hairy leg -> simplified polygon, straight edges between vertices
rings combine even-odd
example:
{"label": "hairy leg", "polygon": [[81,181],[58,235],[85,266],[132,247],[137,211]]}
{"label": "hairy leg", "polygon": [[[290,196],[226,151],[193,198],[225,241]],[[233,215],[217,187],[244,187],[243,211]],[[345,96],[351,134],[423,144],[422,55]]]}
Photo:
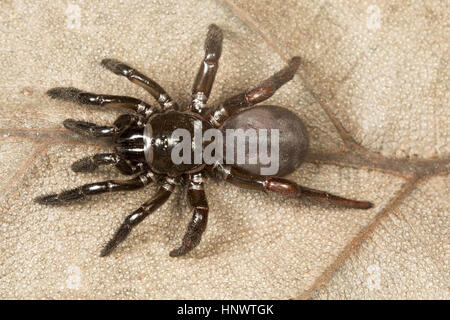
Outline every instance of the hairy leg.
{"label": "hairy leg", "polygon": [[123,107],[133,110],[139,114],[141,114],[148,118],[156,111],[152,106],[141,100],[128,96],[108,95],[85,92],[76,88],[70,87],[57,87],[49,90],[46,94],[55,99],[72,102],[82,105],[93,105],[102,107],[106,106]]}
{"label": "hairy leg", "polygon": [[114,153],[100,153],[102,154],[97,154],[80,159],[71,164],[71,169],[75,172],[92,172],[96,170],[100,165],[117,164],[120,160],[118,155]]}
{"label": "hairy leg", "polygon": [[117,132],[117,128],[114,126],[99,126],[93,123],[83,121],[79,121],[71,119],[66,119],[63,123],[64,127],[76,133],[84,136],[96,138],[105,137],[113,137]]}
{"label": "hairy leg", "polygon": [[163,109],[175,108],[179,107],[177,105],[160,85],[135,69],[129,66],[122,62],[115,59],[103,59],[101,63],[105,68],[120,76],[125,76],[127,79],[143,88],[147,91],[156,99]]}
{"label": "hairy leg", "polygon": [[203,179],[201,174],[195,174],[190,177],[188,193],[187,194],[189,203],[193,209],[193,215],[183,239],[180,247],[171,251],[169,256],[174,257],[184,255],[196,247],[200,243],[202,235],[206,228],[207,224],[209,207],[207,201],[204,189]]}
{"label": "hairy leg", "polygon": [[217,166],[216,169],[226,181],[243,188],[277,193],[287,197],[296,198],[300,198],[307,197],[351,208],[362,209],[368,209],[373,207],[373,203],[366,201],[361,201],[349,199],[337,196],[324,191],[317,190],[301,186],[287,179],[278,177],[268,176],[254,175],[234,167],[228,166]]}
{"label": "hairy leg", "polygon": [[34,199],[36,203],[48,205],[60,205],[71,201],[83,199],[90,195],[100,194],[109,192],[124,191],[129,191],[138,189],[144,187],[152,181],[157,181],[157,176],[151,172],[148,171],[128,180],[109,180],[83,185],[76,188],[64,191],[60,193],[40,196]]}
{"label": "hairy leg", "polygon": [[301,63],[301,59],[298,57],[293,57],[289,62],[287,66],[267,79],[260,83],[257,87],[232,97],[228,99],[217,107],[207,113],[206,118],[216,127],[220,127],[228,118],[244,108],[252,106],[269,98],[283,85],[292,79]]}
{"label": "hairy leg", "polygon": [[131,175],[139,173],[144,169],[144,163],[132,164],[131,161],[123,159],[116,153],[103,153],[101,154],[97,154],[80,159],[76,161],[71,165],[71,169],[75,172],[92,172],[96,170],[101,165],[109,165],[114,164],[121,173],[127,175]]}
{"label": "hairy leg", "polygon": [[190,107],[193,110],[197,112],[202,113],[206,103],[210,95],[211,91],[218,68],[218,63],[221,55],[222,49],[223,34],[220,28],[214,24],[210,24],[205,42],[205,56],[201,64],[194,82],[192,93],[192,101]]}

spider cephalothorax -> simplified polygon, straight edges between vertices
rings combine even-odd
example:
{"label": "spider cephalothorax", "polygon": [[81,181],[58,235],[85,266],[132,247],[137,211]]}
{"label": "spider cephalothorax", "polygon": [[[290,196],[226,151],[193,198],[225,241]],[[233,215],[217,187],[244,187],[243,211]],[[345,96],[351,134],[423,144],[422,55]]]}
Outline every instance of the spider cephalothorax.
{"label": "spider cephalothorax", "polygon": [[[300,57],[291,58],[287,66],[252,89],[238,94],[211,108],[206,107],[215,77],[222,48],[222,31],[215,25],[210,25],[205,44],[205,54],[193,86],[191,104],[185,108],[180,108],[158,84],[128,65],[113,59],[103,59],[102,65],[109,70],[128,79],[147,90],[159,103],[159,107],[154,107],[141,100],[131,97],[88,93],[74,88],[53,88],[47,92],[52,98],[75,102],[82,105],[119,106],[133,110],[135,114],[123,114],[110,126],[101,126],[91,123],[69,119],[64,121],[64,126],[68,129],[92,138],[104,137],[113,139],[114,152],[98,154],[78,160],[72,166],[72,170],[79,172],[92,172],[100,165],[113,164],[124,174],[136,176],[128,180],[109,180],[85,185],[56,194],[41,196],[35,199],[40,204],[59,204],[106,192],[134,190],[155,182],[159,187],[157,193],[149,200],[128,216],[101,252],[101,257],[110,254],[128,235],[132,229],[163,204],[169,197],[176,186],[188,187],[188,200],[193,209],[193,215],[180,247],[170,252],[171,256],[184,255],[198,245],[206,228],[208,216],[208,206],[204,190],[205,174],[212,174],[240,187],[274,193],[296,198],[309,197],[334,203],[353,208],[367,209],[373,206],[370,202],[346,199],[325,192],[304,187],[275,175],[262,175],[257,172],[263,167],[263,162],[245,163],[231,165],[222,158],[211,164],[205,161],[187,162],[177,162],[173,160],[173,150],[181,141],[173,138],[175,130],[182,129],[191,134],[199,127],[202,133],[214,128],[222,132],[229,129],[275,129],[279,131],[279,160],[278,175],[285,175],[293,171],[301,164],[308,147],[308,137],[302,121],[289,110],[275,106],[264,106],[250,107],[269,98],[284,84],[293,78],[300,64]],[[205,148],[206,142],[189,141],[187,153],[191,160],[197,150]],[[246,159],[254,158],[249,148],[245,155]]]}

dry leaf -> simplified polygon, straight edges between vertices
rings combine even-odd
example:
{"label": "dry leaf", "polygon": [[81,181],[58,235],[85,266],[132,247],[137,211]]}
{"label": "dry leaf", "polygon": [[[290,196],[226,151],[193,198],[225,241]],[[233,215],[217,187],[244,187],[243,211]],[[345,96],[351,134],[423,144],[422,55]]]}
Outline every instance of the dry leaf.
{"label": "dry leaf", "polygon": [[[370,1],[366,2],[326,1],[311,2],[242,0],[162,2],[85,1],[77,4],[59,0],[48,4],[15,0],[0,3],[0,51],[2,102],[0,108],[1,153],[0,298],[10,298],[344,298],[449,298],[449,132],[448,3],[441,2]],[[206,186],[210,207],[210,223],[199,248],[179,260],[167,256],[183,235],[189,216],[175,197],[145,221],[111,257],[99,259],[99,252],[123,218],[154,193],[153,186],[137,192],[95,196],[89,201],[55,208],[36,205],[31,200],[38,195],[93,181],[120,176],[114,168],[90,174],[74,174],[69,167],[74,160],[107,148],[103,145],[81,139],[63,129],[61,122],[68,117],[100,123],[111,123],[120,110],[101,110],[48,99],[44,92],[54,86],[72,86],[100,93],[125,94],[153,100],[136,86],[104,70],[98,63],[107,56],[128,62],[160,83],[178,102],[187,103],[192,83],[203,54],[203,43],[209,23],[217,23],[225,33],[223,56],[210,103],[215,103],[252,86],[281,68],[290,56],[299,55],[306,61],[298,75],[267,102],[289,108],[305,120],[311,136],[311,153],[306,164],[290,177],[308,186],[376,203],[375,209],[360,211],[270,196],[211,182]]]}

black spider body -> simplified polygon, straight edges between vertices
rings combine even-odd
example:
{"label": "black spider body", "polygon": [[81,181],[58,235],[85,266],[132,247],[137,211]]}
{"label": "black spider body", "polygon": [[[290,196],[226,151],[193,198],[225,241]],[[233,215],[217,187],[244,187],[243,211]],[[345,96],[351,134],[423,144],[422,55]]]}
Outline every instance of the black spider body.
{"label": "black spider body", "polygon": [[[124,115],[115,123],[119,131],[114,140],[114,148],[121,158],[128,159],[134,167],[144,162],[156,173],[177,177],[183,174],[190,174],[199,172],[205,168],[206,163],[196,164],[174,164],[171,159],[172,150],[178,142],[171,139],[172,133],[178,129],[186,129],[194,138],[194,129],[197,123],[201,122],[202,134],[213,126],[201,116],[190,111],[169,111],[155,114],[143,125],[138,122],[138,118],[133,119],[130,115]],[[308,137],[304,124],[295,114],[288,110],[277,106],[260,106],[256,108],[251,108],[237,114],[229,119],[220,128],[224,134],[227,129],[279,129],[281,138],[279,143],[280,163],[278,175],[283,176],[292,172],[301,164],[308,148]],[[259,173],[263,165],[255,154],[251,154],[248,145],[245,149],[245,163],[236,163],[236,167],[255,174]],[[194,158],[194,150],[195,142],[191,139],[191,158]],[[248,160],[251,156],[258,160],[256,164],[250,164]],[[226,162],[225,156],[221,163]],[[269,144],[266,148],[270,149],[270,139]],[[201,147],[205,147],[206,142]]]}
{"label": "black spider body", "polygon": [[[73,88],[53,88],[47,92],[52,98],[74,102],[82,105],[107,106],[117,106],[131,109],[135,113],[120,115],[112,126],[101,126],[88,122],[66,119],[63,125],[68,129],[91,138],[110,138],[115,152],[98,154],[81,159],[72,164],[72,170],[79,172],[92,172],[101,165],[114,164],[123,174],[135,176],[127,180],[110,180],[88,184],[56,194],[47,195],[36,198],[37,203],[56,205],[106,192],[134,190],[153,183],[159,186],[156,194],[127,217],[101,252],[102,257],[108,255],[128,236],[132,229],[163,204],[170,196],[176,186],[188,187],[187,198],[194,212],[180,247],[170,252],[171,256],[184,255],[198,245],[206,228],[209,210],[204,187],[207,175],[212,175],[243,188],[275,193],[294,198],[309,197],[353,208],[367,209],[373,206],[370,202],[352,200],[302,186],[281,177],[293,171],[301,164],[308,149],[308,137],[305,126],[299,118],[289,110],[275,106],[253,106],[271,97],[284,84],[293,78],[301,62],[299,57],[292,58],[287,66],[252,89],[233,96],[217,106],[207,108],[206,104],[210,94],[217,70],[222,48],[222,32],[216,25],[210,25],[205,45],[205,57],[195,78],[190,106],[181,109],[158,84],[135,69],[115,59],[104,59],[101,64],[109,70],[143,87],[158,101],[160,107],[155,107],[141,100],[131,97],[89,93]],[[250,131],[275,129],[279,134],[278,146],[279,162],[276,173],[260,174],[267,164],[258,160],[248,163],[257,156],[255,150],[276,146],[272,139],[263,145],[261,140],[252,140],[258,149],[245,149],[244,163],[227,164],[228,149],[211,164],[202,158],[196,158],[200,149],[204,153],[218,137],[197,141],[196,134],[204,135],[214,129],[223,134],[231,129]],[[193,162],[174,161],[174,151],[181,146],[181,142],[188,142],[182,154],[194,158]],[[188,134],[188,138],[174,135],[180,130]],[[214,151],[215,156],[221,154]],[[225,147],[229,146],[228,139]]]}
{"label": "black spider body", "polygon": [[[190,150],[191,154],[190,158],[194,158],[194,152],[195,142],[193,142],[195,126],[202,127],[202,133],[206,130],[213,127],[199,115],[189,111],[167,111],[167,112],[155,115],[150,118],[145,127],[145,134],[148,144],[145,151],[147,162],[150,166],[156,172],[176,177],[188,173],[195,173],[201,171],[205,166],[205,164],[186,163],[174,164],[171,159],[172,150],[178,141],[174,141],[171,137],[173,132],[178,129],[184,129],[189,132],[191,137],[190,144]],[[197,147],[202,148],[203,144]]]}

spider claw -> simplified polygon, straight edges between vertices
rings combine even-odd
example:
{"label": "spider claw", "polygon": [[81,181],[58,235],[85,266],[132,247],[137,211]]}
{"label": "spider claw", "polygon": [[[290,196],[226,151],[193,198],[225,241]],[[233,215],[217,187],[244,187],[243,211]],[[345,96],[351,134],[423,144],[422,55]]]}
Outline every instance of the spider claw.
{"label": "spider claw", "polygon": [[182,248],[184,247],[180,247],[177,249],[173,249],[175,250],[170,251],[169,256],[172,257],[177,257],[185,254],[187,252],[184,252]]}
{"label": "spider claw", "polygon": [[115,249],[113,248],[109,248],[105,247],[101,250],[100,257],[105,257],[111,254],[111,252]]}
{"label": "spider claw", "polygon": [[50,98],[64,101],[69,102],[74,102],[78,104],[89,104],[90,102],[89,97],[87,97],[91,94],[89,93],[84,92],[79,89],[72,87],[57,87],[51,89],[47,91],[47,94]]}
{"label": "spider claw", "polygon": [[195,248],[200,242],[201,238],[201,234],[195,233],[187,233],[183,239],[182,244],[179,248],[173,250],[168,254],[172,257],[178,257],[186,254]]}
{"label": "spider claw", "polygon": [[223,34],[222,30],[216,25],[214,24],[210,24],[208,30],[207,39],[205,43],[205,49],[207,53],[211,53],[214,52],[215,58],[218,59],[220,58],[222,50]]}
{"label": "spider claw", "polygon": [[54,99],[58,99],[63,101],[76,103],[80,105],[102,105],[103,101],[102,99],[102,95],[100,95],[93,93],[86,92],[76,88],[72,87],[57,87],[51,89],[47,91],[47,95]]}
{"label": "spider claw", "polygon": [[48,195],[45,195],[36,197],[33,201],[39,204],[45,204],[49,205],[56,204],[60,201],[59,200],[58,194],[52,194]]}
{"label": "spider claw", "polygon": [[77,188],[75,189],[67,190],[57,194],[53,194],[41,196],[34,199],[35,202],[40,204],[51,205],[58,205],[75,200],[85,199],[85,195],[81,189],[82,188]]}
{"label": "spider claw", "polygon": [[47,91],[47,95],[54,99],[63,100],[63,101],[72,102],[76,102],[80,103],[79,100],[79,94],[83,92],[82,91],[76,88],[72,87],[56,87]]}
{"label": "spider claw", "polygon": [[72,119],[67,119],[62,122],[65,128],[74,132],[80,135],[88,137],[112,137],[117,132],[117,128],[113,126],[99,126],[94,123],[87,122],[83,121],[79,121]]}
{"label": "spider claw", "polygon": [[123,76],[128,76],[131,70],[131,68],[125,64],[116,59],[112,59],[106,58],[108,59],[104,59],[101,61],[101,65],[115,74]]}
{"label": "spider claw", "polygon": [[171,251],[170,250],[169,256],[172,257],[177,257],[185,255],[191,251],[196,247],[194,246],[188,246],[183,243],[180,247]]}
{"label": "spider claw", "polygon": [[77,122],[79,121],[72,119],[68,118],[70,119],[65,119],[63,122],[64,127],[70,130],[72,130],[77,127]]}
{"label": "spider claw", "polygon": [[103,257],[108,256],[119,244],[125,240],[130,233],[132,229],[133,228],[128,225],[122,225],[116,232],[112,239],[109,241],[101,251],[100,256]]}
{"label": "spider claw", "polygon": [[169,256],[172,257],[177,257],[182,256],[186,254],[195,248],[196,246],[197,245],[193,246],[192,243],[190,245],[186,244],[183,240],[183,244],[178,248],[171,251],[170,250]]}
{"label": "spider claw", "polygon": [[302,61],[302,60],[299,56],[296,56],[292,57],[290,61],[288,63],[289,67],[295,70],[294,73],[297,70],[300,65]]}
{"label": "spider claw", "polygon": [[71,167],[72,171],[77,172],[91,172],[95,171],[98,167],[98,166],[92,159],[88,157],[89,158],[83,158],[78,160],[73,163],[72,163]]}
{"label": "spider claw", "polygon": [[77,133],[78,134],[85,136],[91,136],[90,129],[96,126],[95,124],[83,121],[79,121],[72,119],[67,119],[63,121],[63,126],[67,129]]}
{"label": "spider claw", "polygon": [[357,202],[357,206],[353,208],[360,209],[369,209],[374,207],[374,204],[370,202],[366,201],[354,201]]}

